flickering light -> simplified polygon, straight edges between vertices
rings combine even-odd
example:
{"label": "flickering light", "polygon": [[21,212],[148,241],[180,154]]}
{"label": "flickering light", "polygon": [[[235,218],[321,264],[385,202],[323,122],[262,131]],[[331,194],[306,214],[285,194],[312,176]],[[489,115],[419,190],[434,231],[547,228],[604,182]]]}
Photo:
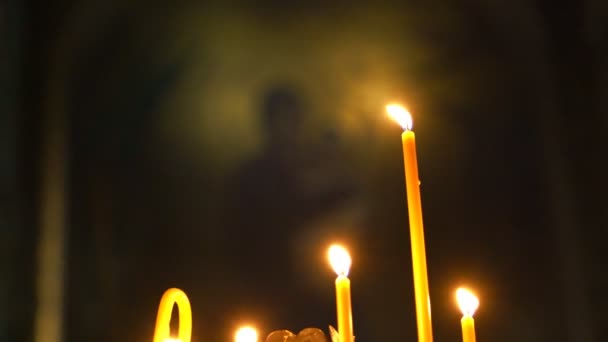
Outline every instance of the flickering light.
{"label": "flickering light", "polygon": [[336,291],[336,298],[337,320],[339,338],[340,342],[354,342],[351,301],[350,280],[347,276],[352,262],[351,258],[347,250],[339,245],[335,244],[329,247],[328,254],[329,261],[337,276],[335,281]]}
{"label": "flickering light", "polygon": [[163,342],[183,342],[179,339],[175,338],[166,338],[168,339],[164,339]]}
{"label": "flickering light", "polygon": [[238,329],[235,334],[235,342],[257,342],[258,340],[258,333],[256,329],[250,326],[243,326]]}
{"label": "flickering light", "polygon": [[351,265],[352,260],[347,250],[343,247],[339,245],[333,245],[329,248],[328,253],[329,261],[334,271],[339,275],[347,276]]}
{"label": "flickering light", "polygon": [[408,110],[404,107],[398,104],[390,104],[385,107],[390,117],[398,123],[399,123],[404,130],[412,130],[413,122],[412,117]]}
{"label": "flickering light", "polygon": [[458,288],[456,292],[456,297],[459,307],[462,312],[464,316],[473,316],[473,315],[479,306],[479,301],[477,297],[473,293],[467,289],[463,288]]}

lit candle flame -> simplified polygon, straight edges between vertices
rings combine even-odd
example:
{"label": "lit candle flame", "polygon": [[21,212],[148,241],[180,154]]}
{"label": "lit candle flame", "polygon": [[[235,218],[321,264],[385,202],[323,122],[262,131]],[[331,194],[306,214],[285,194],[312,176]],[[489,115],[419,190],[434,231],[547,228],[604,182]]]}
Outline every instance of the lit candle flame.
{"label": "lit candle flame", "polygon": [[385,107],[388,113],[391,118],[401,125],[404,130],[412,130],[413,122],[412,117],[408,110],[404,107],[398,104],[390,104]]}
{"label": "lit candle flame", "polygon": [[329,248],[328,253],[329,261],[336,274],[339,275],[347,276],[352,262],[351,258],[347,250],[343,247],[339,245],[333,245]]}
{"label": "lit candle flame", "polygon": [[257,342],[258,340],[258,333],[256,329],[250,326],[243,326],[236,331],[235,336],[235,342]]}
{"label": "lit candle flame", "polygon": [[472,292],[467,289],[463,288],[458,288],[456,292],[456,298],[459,306],[464,316],[472,316],[475,312],[479,306],[479,300]]}
{"label": "lit candle flame", "polygon": [[163,342],[183,342],[179,339],[175,338],[166,338],[168,339],[164,339]]}

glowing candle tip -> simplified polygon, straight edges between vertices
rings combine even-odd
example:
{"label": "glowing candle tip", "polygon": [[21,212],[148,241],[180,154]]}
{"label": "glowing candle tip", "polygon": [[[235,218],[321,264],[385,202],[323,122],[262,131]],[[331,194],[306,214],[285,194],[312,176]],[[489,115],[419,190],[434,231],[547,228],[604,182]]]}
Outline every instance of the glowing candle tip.
{"label": "glowing candle tip", "polygon": [[398,104],[390,104],[385,107],[389,116],[394,120],[401,125],[404,130],[412,130],[413,122],[412,117],[408,110],[404,107]]}
{"label": "glowing candle tip", "polygon": [[472,292],[467,289],[463,288],[458,288],[456,292],[456,298],[461,311],[462,311],[463,315],[468,316],[472,316],[475,312],[479,306],[479,300]]}
{"label": "glowing candle tip", "polygon": [[238,329],[235,334],[235,342],[257,342],[258,340],[258,333],[256,329],[250,326],[245,326]]}
{"label": "glowing candle tip", "polygon": [[351,258],[347,250],[343,247],[339,245],[333,245],[329,248],[328,253],[329,261],[336,274],[340,275],[347,276],[352,262]]}

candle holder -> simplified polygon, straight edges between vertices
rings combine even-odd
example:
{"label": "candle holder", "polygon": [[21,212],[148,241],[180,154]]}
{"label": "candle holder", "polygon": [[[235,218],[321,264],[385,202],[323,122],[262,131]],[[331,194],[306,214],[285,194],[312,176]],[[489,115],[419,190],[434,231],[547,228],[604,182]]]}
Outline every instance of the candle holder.
{"label": "candle holder", "polygon": [[297,334],[295,334],[288,330],[280,330],[271,332],[266,338],[265,342],[339,342],[339,338],[336,329],[331,326],[329,326],[330,337],[327,337],[321,329],[317,328],[306,328],[302,330]]}

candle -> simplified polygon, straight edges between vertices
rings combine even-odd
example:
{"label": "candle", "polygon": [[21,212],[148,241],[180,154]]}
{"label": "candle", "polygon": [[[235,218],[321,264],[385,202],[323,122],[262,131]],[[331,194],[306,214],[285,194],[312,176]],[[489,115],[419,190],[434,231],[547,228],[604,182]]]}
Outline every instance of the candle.
{"label": "candle", "polygon": [[[191,338],[192,322],[191,307],[187,296],[182,290],[175,288],[169,288],[162,296],[158,311],[153,342],[190,342]],[[174,338],[170,337],[170,323],[172,311],[176,303],[179,311],[179,327],[178,338]]]}
{"label": "candle", "polygon": [[433,338],[432,334],[431,313],[428,283],[422,213],[419,185],[420,185],[416,154],[415,135],[412,130],[412,119],[410,114],[403,106],[392,104],[386,107],[388,114],[403,127],[402,142],[404,162],[408,212],[409,216],[411,245],[417,325],[419,342],[432,342]]}
{"label": "candle", "polygon": [[461,322],[463,338],[463,342],[475,342],[476,338],[475,331],[473,315],[479,305],[479,300],[473,293],[468,290],[464,288],[459,288],[456,292],[456,298],[461,311],[462,311],[463,315]]}
{"label": "candle", "polygon": [[258,333],[256,329],[250,326],[245,326],[240,328],[236,331],[234,341],[237,342],[257,342],[258,340]]}
{"label": "candle", "polygon": [[351,265],[351,258],[348,252],[344,247],[337,245],[332,245],[329,249],[328,254],[330,263],[337,275],[335,283],[336,289],[337,322],[338,328],[338,333],[340,337],[340,342],[354,342],[351,302],[350,280],[347,276]]}

